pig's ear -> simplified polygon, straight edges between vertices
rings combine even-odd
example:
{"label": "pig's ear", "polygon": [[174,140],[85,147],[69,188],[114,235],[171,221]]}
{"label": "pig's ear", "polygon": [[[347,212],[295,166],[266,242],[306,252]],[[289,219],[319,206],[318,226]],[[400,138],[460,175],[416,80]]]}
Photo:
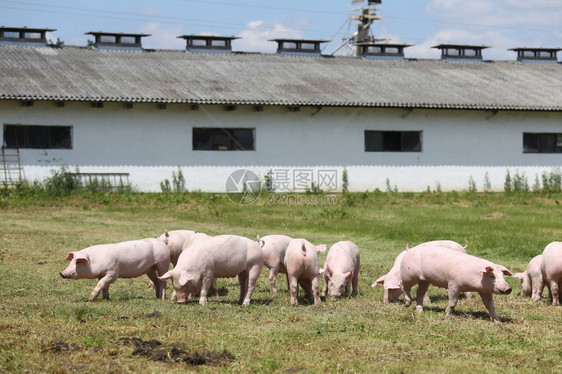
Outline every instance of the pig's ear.
{"label": "pig's ear", "polygon": [[480,271],[483,273],[493,273],[494,270],[492,266],[488,266],[484,268]]}
{"label": "pig's ear", "polygon": [[384,284],[385,280],[385,275],[384,275],[380,277],[372,283],[371,287],[374,287],[380,284]]}
{"label": "pig's ear", "polygon": [[521,281],[525,280],[524,279],[524,273],[517,273],[513,274],[513,277],[517,278]]}
{"label": "pig's ear", "polygon": [[396,277],[393,277],[385,281],[385,288],[390,289],[400,289],[401,287],[401,281],[400,279]]}
{"label": "pig's ear", "polygon": [[320,274],[324,273],[326,270],[327,269],[320,268],[319,271]]}
{"label": "pig's ear", "polygon": [[512,273],[504,266],[500,265],[499,267],[503,274],[507,276],[512,276]]}
{"label": "pig's ear", "polygon": [[186,285],[191,279],[192,281],[192,276],[189,275],[187,271],[183,270],[180,273],[179,283],[182,287]]}
{"label": "pig's ear", "polygon": [[74,252],[68,252],[66,257],[65,258],[66,261],[71,261],[74,257]]}
{"label": "pig's ear", "polygon": [[354,272],[353,271],[352,269],[351,271],[348,271],[350,272],[344,274],[345,278],[348,279],[352,277]]}
{"label": "pig's ear", "polygon": [[89,258],[88,254],[82,254],[78,253],[74,255],[77,264],[78,263],[85,263],[89,262]]}
{"label": "pig's ear", "polygon": [[318,253],[325,252],[326,250],[326,244],[321,244],[317,246],[316,245],[316,250]]}
{"label": "pig's ear", "polygon": [[172,271],[170,270],[168,271],[161,276],[158,277],[159,280],[168,280],[172,275]]}

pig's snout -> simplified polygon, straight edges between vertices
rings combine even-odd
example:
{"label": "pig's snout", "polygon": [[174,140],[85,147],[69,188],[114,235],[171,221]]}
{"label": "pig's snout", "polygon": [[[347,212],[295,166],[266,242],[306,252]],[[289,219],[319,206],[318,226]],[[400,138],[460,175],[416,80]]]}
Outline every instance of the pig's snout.
{"label": "pig's snout", "polygon": [[69,277],[62,272],[59,272],[60,276],[65,279]]}
{"label": "pig's snout", "polygon": [[510,287],[506,287],[505,289],[501,290],[500,291],[501,294],[510,294],[512,292],[512,288]]}

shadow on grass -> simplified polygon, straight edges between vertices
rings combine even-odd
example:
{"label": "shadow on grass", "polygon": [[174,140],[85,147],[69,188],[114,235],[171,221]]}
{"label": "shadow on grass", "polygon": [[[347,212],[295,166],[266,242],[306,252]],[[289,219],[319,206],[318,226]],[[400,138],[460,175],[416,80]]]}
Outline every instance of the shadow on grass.
{"label": "shadow on grass", "polygon": [[[473,312],[457,310],[454,310],[451,315],[451,317],[458,317],[469,316],[475,319],[490,321],[490,316],[487,311],[477,311]],[[437,313],[442,313],[445,317],[445,308],[434,306],[428,305],[424,305],[424,313],[429,311]],[[509,318],[503,318],[500,316],[498,316],[501,322],[509,323],[513,323],[513,319]],[[415,310],[415,307],[412,303],[412,305]]]}

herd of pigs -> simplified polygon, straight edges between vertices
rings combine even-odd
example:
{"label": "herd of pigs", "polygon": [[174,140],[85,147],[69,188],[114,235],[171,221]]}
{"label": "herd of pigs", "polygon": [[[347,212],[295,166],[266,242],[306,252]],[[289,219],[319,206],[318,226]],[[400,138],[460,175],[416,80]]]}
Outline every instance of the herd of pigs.
{"label": "herd of pigs", "polygon": [[[109,286],[119,278],[131,278],[147,274],[158,298],[166,299],[166,281],[170,278],[174,289],[170,299],[182,304],[195,295],[199,295],[199,304],[206,304],[209,292],[216,292],[216,278],[238,277],[240,288],[240,304],[248,306],[264,263],[269,269],[270,292],[276,293],[276,278],[279,273],[286,274],[291,304],[297,305],[299,285],[304,291],[307,299],[316,304],[321,302],[320,296],[345,297],[358,295],[358,278],[360,267],[359,247],[349,240],[337,242],[330,247],[322,269],[319,265],[318,253],[326,251],[326,245],[314,245],[304,239],[296,239],[283,235],[270,235],[254,240],[234,235],[211,236],[191,230],[167,231],[159,237],[94,246],[75,252],[69,252],[66,258],[71,264],[59,274],[64,278],[77,279],[100,279],[89,296],[92,301],[102,292],[104,300],[109,298]],[[449,301],[446,310],[447,316],[455,309],[461,291],[471,298],[471,291],[479,293],[492,321],[499,321],[494,309],[493,294],[509,294],[512,290],[503,276],[514,276],[521,280],[523,296],[531,296],[536,301],[540,300],[544,285],[548,288],[553,305],[559,305],[559,289],[562,285],[562,242],[553,242],[546,246],[544,252],[531,260],[525,272],[513,274],[504,266],[467,254],[466,247],[448,239],[421,243],[413,248],[408,247],[397,256],[390,271],[376,280],[371,287],[382,284],[384,288],[384,302],[394,302],[403,292],[406,308],[412,303],[411,288],[417,284],[416,307],[418,312],[423,312],[423,302],[429,300],[426,293],[430,284],[438,287],[447,288]],[[319,290],[319,275],[324,274],[324,284],[321,294]],[[170,271],[170,262],[174,267]]]}

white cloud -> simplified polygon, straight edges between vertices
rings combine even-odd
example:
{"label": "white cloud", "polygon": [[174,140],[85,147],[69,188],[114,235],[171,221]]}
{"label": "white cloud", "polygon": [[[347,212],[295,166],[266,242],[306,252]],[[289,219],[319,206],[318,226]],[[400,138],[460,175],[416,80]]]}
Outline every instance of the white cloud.
{"label": "white cloud", "polygon": [[270,25],[260,20],[247,23],[244,29],[237,35],[242,38],[233,41],[233,50],[237,51],[252,52],[274,53],[277,47],[276,43],[268,41],[269,40],[279,38],[303,38],[302,33],[297,29],[278,23]]}
{"label": "white cloud", "polygon": [[185,49],[185,41],[182,39],[178,39],[177,37],[184,34],[183,29],[183,25],[164,26],[157,22],[149,22],[142,25],[139,32],[152,35],[149,37],[143,38],[143,48],[166,49]]}
{"label": "white cloud", "polygon": [[[426,13],[431,20],[433,27],[439,29],[429,38],[437,43],[443,43],[487,45],[493,47],[483,51],[484,59],[502,59],[513,60],[515,56],[513,51],[506,51],[510,48],[530,46],[555,47],[562,45],[562,33],[556,31],[562,23],[562,0],[538,0],[523,2],[519,0],[475,0],[471,1],[449,0],[431,0],[427,6]],[[411,52],[416,50],[416,57],[434,55],[425,49],[430,42],[425,41],[421,45],[407,49]]]}

